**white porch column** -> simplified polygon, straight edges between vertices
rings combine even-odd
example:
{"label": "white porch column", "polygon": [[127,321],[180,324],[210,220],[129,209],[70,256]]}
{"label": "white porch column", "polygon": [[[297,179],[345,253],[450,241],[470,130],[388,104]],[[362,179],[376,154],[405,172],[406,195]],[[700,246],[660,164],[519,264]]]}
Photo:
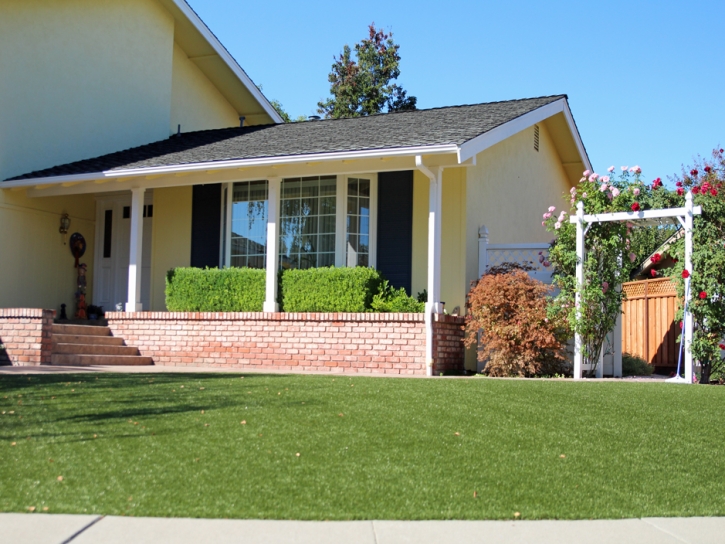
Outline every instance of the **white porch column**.
{"label": "white porch column", "polygon": [[[685,382],[691,385],[693,377],[693,359],[691,351],[691,346],[694,329],[694,325],[692,317],[689,311],[689,304],[691,297],[690,287],[691,277],[685,278],[685,301],[684,305],[685,311],[683,317],[683,333],[685,364]],[[692,194],[689,190],[686,195],[685,208],[685,269],[689,271],[691,276],[694,272],[692,265],[692,258],[693,244],[692,240],[693,226],[693,198]]]}
{"label": "white porch column", "polygon": [[281,178],[268,178],[268,202],[267,225],[266,264],[266,298],[263,307],[263,312],[275,312],[279,311],[279,306],[277,300],[277,281],[278,259],[279,235],[280,201]]}
{"label": "white porch column", "polygon": [[[579,201],[577,205],[576,224],[576,251],[577,255],[576,274],[577,291],[575,297],[577,320],[581,315],[581,291],[584,281],[584,264],[585,254],[584,235],[585,235],[583,218],[584,214],[583,202]],[[582,379],[583,348],[581,335],[577,332],[575,335],[575,347],[573,377],[575,379]]]}
{"label": "white porch column", "polygon": [[443,313],[440,294],[441,280],[441,234],[442,228],[441,215],[442,193],[442,168],[437,168],[434,172],[434,177],[430,178],[429,205],[428,232],[428,256],[427,287],[429,305],[433,313]]}
{"label": "white porch column", "polygon": [[126,312],[133,312],[142,311],[141,294],[142,266],[143,232],[143,212],[145,188],[132,188],[131,210],[130,221],[130,248],[128,278],[128,290],[126,308]]}
{"label": "white porch column", "polygon": [[487,249],[489,242],[489,233],[487,228],[484,224],[480,226],[478,234],[479,238],[478,269],[478,278],[480,279],[485,272],[488,266]]}

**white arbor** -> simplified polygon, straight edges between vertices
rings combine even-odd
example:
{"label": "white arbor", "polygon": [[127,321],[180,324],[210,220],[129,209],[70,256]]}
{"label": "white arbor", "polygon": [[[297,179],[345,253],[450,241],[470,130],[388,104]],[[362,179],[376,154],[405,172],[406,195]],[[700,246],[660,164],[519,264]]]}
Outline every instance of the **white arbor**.
{"label": "white arbor", "polygon": [[[675,223],[677,220],[683,226],[685,233],[685,269],[692,274],[692,244],[693,216],[701,214],[701,206],[693,206],[692,192],[687,192],[685,207],[665,209],[585,215],[582,201],[577,204],[577,214],[570,217],[570,222],[576,224],[576,244],[577,260],[576,273],[577,291],[575,301],[578,319],[581,315],[581,287],[584,281],[584,261],[586,256],[585,243],[585,236],[591,224],[616,221],[625,221],[646,226],[651,225],[660,225],[667,222]],[[685,300],[681,346],[684,346],[685,360],[685,374],[684,379],[678,376],[669,380],[671,382],[692,383],[693,373],[693,364],[690,346],[693,333],[693,324],[688,307],[690,288],[690,280],[688,276],[685,280]],[[582,379],[582,369],[583,359],[581,334],[576,333],[575,338],[574,379]]]}

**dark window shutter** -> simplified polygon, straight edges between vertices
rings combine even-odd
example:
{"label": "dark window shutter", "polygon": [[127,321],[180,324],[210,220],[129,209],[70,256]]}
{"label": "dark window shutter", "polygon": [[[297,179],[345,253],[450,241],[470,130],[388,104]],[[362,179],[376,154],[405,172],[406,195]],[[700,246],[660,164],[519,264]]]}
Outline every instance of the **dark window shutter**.
{"label": "dark window shutter", "polygon": [[221,206],[222,184],[211,184],[209,185],[193,185],[192,216],[191,256],[190,262],[192,267],[219,267],[219,259],[221,223]]}
{"label": "dark window shutter", "polygon": [[411,295],[412,257],[413,199],[413,171],[402,171],[400,172],[382,172],[378,174],[378,201],[377,268],[395,288],[403,287]]}

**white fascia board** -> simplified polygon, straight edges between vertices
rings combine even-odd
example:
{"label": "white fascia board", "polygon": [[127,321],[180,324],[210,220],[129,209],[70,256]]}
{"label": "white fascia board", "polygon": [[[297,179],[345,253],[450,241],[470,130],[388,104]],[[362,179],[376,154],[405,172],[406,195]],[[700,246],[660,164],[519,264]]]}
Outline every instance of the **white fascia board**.
{"label": "white fascia board", "polygon": [[[603,214],[591,214],[583,216],[583,221],[588,224],[600,222],[627,221],[638,221],[664,218],[681,217],[687,215],[687,210],[684,208],[659,209],[634,212],[619,212]],[[699,215],[703,212],[701,206],[695,206],[692,211],[693,215]],[[578,220],[577,216],[573,215],[569,219],[569,223],[576,223]]]}
{"label": "white fascia board", "polygon": [[272,106],[266,98],[226,49],[194,11],[190,7],[185,0],[172,0],[176,5],[221,58],[260,104],[266,112],[277,123],[283,123],[284,121],[279,114]]}
{"label": "white fascia board", "polygon": [[562,99],[564,107],[563,112],[571,133],[576,145],[583,163],[587,170],[593,171],[593,169],[579,132],[570,109],[567,99]]}
{"label": "white fascia board", "polygon": [[119,170],[108,170],[95,173],[37,178],[0,182],[0,189],[20,188],[29,188],[40,185],[61,185],[65,183],[77,183],[102,179],[111,179],[154,175],[155,176],[188,172],[206,171],[269,166],[315,162],[350,160],[376,158],[441,154],[454,154],[458,152],[458,147],[454,144],[393,148],[344,152],[335,152],[299,155],[245,159],[221,161]]}
{"label": "white fascia board", "polygon": [[460,163],[472,158],[496,144],[542,121],[559,113],[563,113],[567,122],[583,163],[587,169],[592,169],[591,165],[566,99],[561,98],[526,114],[520,116],[466,142],[461,145],[458,159]]}

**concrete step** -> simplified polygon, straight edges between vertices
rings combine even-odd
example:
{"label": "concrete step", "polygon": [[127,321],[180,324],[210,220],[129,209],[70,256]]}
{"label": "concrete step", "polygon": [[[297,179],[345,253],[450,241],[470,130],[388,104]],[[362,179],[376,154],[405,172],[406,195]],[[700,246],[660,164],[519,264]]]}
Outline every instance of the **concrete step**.
{"label": "concrete step", "polygon": [[82,335],[60,334],[54,334],[53,339],[54,343],[61,344],[78,344],[107,345],[120,346],[124,345],[124,339],[119,337],[105,336]]}
{"label": "concrete step", "polygon": [[104,327],[84,325],[76,325],[54,324],[52,326],[52,331],[53,335],[59,334],[91,336],[109,336],[111,335],[109,327]]}
{"label": "concrete step", "polygon": [[145,356],[119,355],[105,355],[51,354],[51,364],[63,366],[117,366],[140,365],[153,365],[153,358]]}
{"label": "concrete step", "polygon": [[103,355],[139,355],[138,349],[134,347],[114,345],[78,344],[73,343],[58,343],[53,346],[52,354],[72,354]]}

